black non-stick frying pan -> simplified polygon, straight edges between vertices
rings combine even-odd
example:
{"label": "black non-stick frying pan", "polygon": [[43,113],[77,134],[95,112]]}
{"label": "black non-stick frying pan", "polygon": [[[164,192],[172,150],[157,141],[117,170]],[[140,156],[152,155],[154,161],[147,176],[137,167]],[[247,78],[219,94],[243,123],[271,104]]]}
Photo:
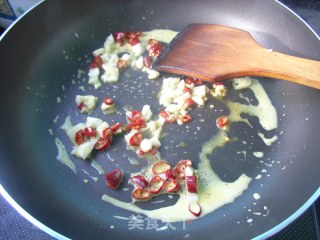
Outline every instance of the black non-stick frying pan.
{"label": "black non-stick frying pan", "polygon": [[[88,70],[87,55],[102,45],[108,34],[116,31],[164,29],[180,30],[189,23],[209,23],[222,24],[247,30],[264,46],[288,54],[320,60],[320,42],[317,36],[297,17],[276,1],[249,0],[153,1],[132,0],[102,1],[61,1],[57,0],[44,2],[25,16],[0,40],[0,85],[1,107],[0,122],[1,142],[0,181],[2,192],[6,191],[16,202],[32,216],[50,229],[48,233],[61,238],[86,239],[233,239],[266,238],[287,225],[302,213],[320,194],[320,174],[319,147],[320,137],[318,123],[320,116],[320,94],[318,90],[283,81],[259,78],[278,112],[279,127],[271,132],[263,132],[256,118],[247,116],[253,128],[244,123],[235,124],[232,133],[250,145],[229,144],[212,156],[211,164],[221,179],[231,182],[244,173],[253,178],[247,191],[233,202],[195,221],[173,223],[162,230],[130,228],[128,220],[134,213],[113,206],[100,199],[104,192],[129,202],[129,192],[124,191],[108,192],[101,174],[97,183],[90,180],[87,185],[82,180],[89,177],[81,170],[86,168],[92,175],[98,176],[87,161],[73,159],[79,169],[77,175],[56,160],[57,151],[53,138],[60,137],[70,152],[71,146],[60,127],[69,112],[76,121],[83,121],[85,116],[76,117],[73,104],[75,95],[83,93],[79,86],[84,85],[87,93],[102,97],[112,88],[106,85],[103,90],[93,90],[81,81],[86,77],[77,69]],[[148,102],[154,109],[158,108],[156,94],[159,83],[140,84],[136,82],[137,73],[133,71],[122,77],[114,93],[119,101],[120,109],[130,102],[131,106],[138,109]],[[203,142],[216,133],[213,125],[203,125],[196,138],[171,126],[164,129],[169,134],[164,139],[164,145],[170,146],[170,140],[179,141],[182,137],[190,149],[164,148],[160,150],[163,157],[173,164],[182,158],[198,159],[197,152]],[[121,148],[124,144],[120,139],[109,154],[100,154],[95,157],[107,172],[119,166],[127,173],[139,170],[127,161],[130,154]],[[270,148],[256,135],[260,130],[267,138],[277,134],[278,138]],[[209,108],[195,110],[194,115],[202,114],[203,118],[210,118]],[[262,159],[255,158],[252,154],[253,149],[265,152]],[[110,116],[110,122],[123,121],[124,115]],[[155,208],[151,203],[143,203],[142,207]],[[227,115],[227,109],[221,104],[222,112]],[[260,199],[254,199],[253,193],[259,193]],[[247,152],[246,156],[239,154],[243,149]],[[164,203],[173,204],[175,198]],[[262,179],[254,179],[260,173]],[[158,222],[159,228],[166,223]],[[57,101],[58,96],[63,102]],[[191,128],[198,127],[191,124]]]}

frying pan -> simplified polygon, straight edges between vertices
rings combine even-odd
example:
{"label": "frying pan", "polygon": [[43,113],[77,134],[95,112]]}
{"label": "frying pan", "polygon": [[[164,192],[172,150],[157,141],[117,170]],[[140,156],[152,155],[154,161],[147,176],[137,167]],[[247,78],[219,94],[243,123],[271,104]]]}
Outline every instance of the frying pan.
{"label": "frying pan", "polygon": [[[73,159],[78,169],[77,175],[56,160],[57,153],[54,137],[60,138],[70,152],[71,146],[60,127],[65,117],[70,113],[75,122],[84,121],[86,116],[77,116],[73,105],[75,95],[83,93],[79,86],[84,85],[87,93],[102,97],[112,88],[108,85],[103,91],[90,89],[82,82],[85,77],[77,69],[88,70],[87,55],[102,45],[110,32],[131,30],[150,30],[158,28],[167,28],[178,31],[191,22],[222,24],[247,30],[264,46],[288,54],[320,60],[320,40],[302,21],[276,1],[237,0],[165,1],[120,0],[114,1],[67,1],[57,0],[44,2],[21,19],[1,40],[0,49],[1,107],[0,124],[1,139],[0,183],[3,191],[35,219],[42,223],[50,234],[59,238],[86,239],[182,239],[234,239],[267,238],[291,222],[316,200],[320,193],[319,129],[317,125],[320,115],[320,91],[288,82],[262,78],[258,79],[265,89],[278,112],[278,128],[270,132],[263,132],[267,138],[277,135],[278,139],[269,148],[256,134],[263,130],[255,118],[247,116],[253,128],[243,123],[235,124],[231,133],[250,143],[247,147],[240,144],[231,144],[212,155],[211,163],[219,177],[226,181],[233,181],[243,173],[253,178],[247,190],[231,204],[227,204],[212,213],[194,221],[172,223],[171,227],[158,229],[129,229],[128,220],[134,213],[116,207],[101,200],[102,194],[106,193],[129,202],[129,191],[108,191],[101,175],[97,174],[87,161]],[[178,141],[182,138],[188,143],[188,149],[169,148],[160,150],[163,157],[173,164],[183,157],[198,160],[198,153],[202,143],[215,134],[216,130],[212,124],[203,125],[196,138],[173,126],[167,126],[164,130],[171,137],[165,137],[163,145],[170,146],[170,141]],[[137,73],[133,71],[119,81],[117,90],[114,94],[118,96],[120,109],[130,102],[131,107],[139,109],[146,103],[157,109],[156,91],[160,85],[157,81],[139,85],[136,81]],[[126,174],[140,169],[127,161],[130,154],[122,150],[123,142],[119,139],[109,154],[99,154],[95,157],[107,172],[119,166]],[[195,110],[194,115],[203,114],[203,118],[210,119],[209,108]],[[123,113],[108,118],[110,122],[123,121]],[[253,150],[265,152],[263,159],[256,159],[252,154]],[[81,169],[87,169],[91,175],[98,176],[99,180],[96,184]],[[176,198],[155,206],[172,205]],[[151,203],[142,203],[142,208],[155,208]],[[223,104],[219,106],[226,115],[228,111]],[[254,193],[259,193],[261,199],[254,199]],[[89,184],[82,183],[84,178],[89,178]],[[259,174],[263,174],[261,179],[254,179]],[[160,228],[166,223],[158,222]],[[247,156],[238,153],[244,150]],[[58,104],[57,97],[63,100]],[[140,89],[145,94],[138,94]],[[193,123],[190,127],[198,127]],[[98,117],[104,117],[95,112]]]}

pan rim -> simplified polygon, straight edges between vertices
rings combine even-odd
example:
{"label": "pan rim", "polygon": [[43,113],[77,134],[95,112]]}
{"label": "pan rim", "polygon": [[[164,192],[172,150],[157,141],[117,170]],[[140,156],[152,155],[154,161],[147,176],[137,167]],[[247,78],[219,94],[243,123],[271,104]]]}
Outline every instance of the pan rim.
{"label": "pan rim", "polygon": [[2,40],[9,31],[19,22],[20,22],[23,17],[33,10],[38,6],[47,0],[40,0],[39,2],[34,5],[33,6],[23,13],[11,24],[10,25],[3,33],[4,34],[0,35],[0,43]]}
{"label": "pan rim", "polygon": [[312,27],[301,17],[290,8],[284,4],[279,1],[280,0],[275,0],[275,2],[279,4],[279,5],[287,10],[303,23],[306,27],[307,26],[310,31],[316,36],[319,41],[320,41],[320,35],[318,35]]}
{"label": "pan rim", "polygon": [[[15,201],[0,183],[0,194],[18,213],[31,223],[46,233],[53,237],[57,239],[71,239],[57,232],[44,224],[38,220],[30,214]],[[278,224],[274,227],[252,239],[254,240],[265,239],[272,236],[286,227],[290,224],[305,212],[320,196],[320,186],[304,204],[291,215],[286,219]],[[320,42],[320,37],[310,25],[296,13],[286,5],[282,3],[278,0],[273,0],[278,4],[292,14],[306,26],[313,34]],[[0,37],[0,43],[6,35],[14,26],[20,22],[23,17],[47,0],[42,0],[36,4],[27,11],[22,14],[17,20],[8,27]]]}
{"label": "pan rim", "polygon": [[34,225],[46,233],[53,237],[57,239],[65,240],[69,240],[71,239],[61,234],[50,228],[38,220],[30,214],[15,201],[0,183],[0,194],[16,211],[27,220]]}

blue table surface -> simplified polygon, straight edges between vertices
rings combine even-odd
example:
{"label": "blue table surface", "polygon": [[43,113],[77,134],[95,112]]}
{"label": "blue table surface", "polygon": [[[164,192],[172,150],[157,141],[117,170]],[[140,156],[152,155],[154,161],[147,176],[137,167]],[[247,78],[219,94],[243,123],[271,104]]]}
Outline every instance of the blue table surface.
{"label": "blue table surface", "polygon": [[[40,239],[44,239],[52,240],[53,238],[46,233],[36,227],[26,220],[0,195],[0,240],[15,239],[35,240]],[[310,25],[315,31],[320,36],[320,1],[316,0],[279,0],[283,3],[289,7]],[[282,239],[281,237],[276,239]],[[318,203],[320,200],[318,198]],[[281,235],[281,233],[277,235]]]}

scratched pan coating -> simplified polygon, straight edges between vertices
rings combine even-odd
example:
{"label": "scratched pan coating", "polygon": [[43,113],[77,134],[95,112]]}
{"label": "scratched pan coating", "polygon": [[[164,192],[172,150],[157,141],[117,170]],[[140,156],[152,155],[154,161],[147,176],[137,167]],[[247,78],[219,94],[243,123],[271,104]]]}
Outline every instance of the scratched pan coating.
{"label": "scratched pan coating", "polygon": [[[83,180],[86,176],[81,169],[89,167],[87,162],[74,159],[78,170],[77,175],[56,161],[57,151],[53,137],[49,133],[49,128],[64,142],[70,151],[71,146],[63,132],[59,128],[72,106],[75,94],[81,94],[82,76],[78,77],[78,69],[87,70],[87,63],[84,57],[102,45],[108,34],[115,31],[165,29],[180,30],[189,23],[209,23],[222,24],[247,30],[264,46],[288,54],[320,60],[320,41],[306,25],[278,2],[250,0],[242,1],[231,0],[199,1],[97,1],[44,1],[21,19],[0,42],[1,106],[0,183],[13,199],[35,218],[62,236],[74,239],[100,239],[104,238],[123,239],[180,239],[185,236],[189,239],[235,239],[264,238],[278,231],[301,214],[319,196],[320,174],[319,147],[320,137],[317,125],[320,115],[320,91],[288,82],[269,79],[259,79],[277,110],[279,127],[272,132],[265,132],[267,137],[277,134],[278,140],[270,147],[266,146],[257,135],[257,131],[263,131],[255,118],[250,119],[253,129],[245,124],[235,124],[232,134],[252,144],[253,148],[265,153],[261,163],[251,154],[240,154],[244,150],[251,153],[252,149],[236,144],[228,145],[211,156],[212,165],[219,176],[226,181],[233,181],[243,173],[253,178],[248,190],[235,201],[196,221],[175,223],[166,230],[158,231],[147,227],[147,219],[143,215],[144,223],[142,229],[130,225],[128,221],[117,219],[112,216],[130,217],[133,213],[113,206],[101,200],[101,196],[106,190],[102,175],[97,183],[84,184]],[[196,159],[202,143],[217,132],[210,122],[211,113],[207,107],[193,111],[194,116],[200,114],[206,121],[202,123],[194,121],[189,127],[196,131],[200,125],[197,135],[193,136],[174,126],[166,126],[165,130],[168,134],[163,143],[162,156],[173,163],[182,158]],[[160,83],[137,78],[142,75],[130,70],[119,79],[118,88],[108,86],[102,91],[86,90],[101,98],[108,90],[118,96],[120,109],[130,102],[131,107],[140,108],[147,102],[155,109],[160,109],[157,99]],[[113,163],[105,153],[96,158],[108,172],[116,166],[127,172],[139,170],[128,162],[121,149],[123,142],[117,141],[110,153]],[[178,142],[184,138],[190,148],[183,149],[170,145],[170,140]],[[129,192],[119,191],[110,195],[129,201]],[[254,179],[263,169],[267,170],[261,179]],[[125,116],[118,114],[112,121],[123,120]],[[253,193],[259,193],[261,200],[253,199]],[[227,115],[227,107],[218,105]],[[62,103],[57,105],[57,97],[62,98]],[[86,116],[79,116],[77,121],[83,121]],[[154,208],[149,204],[145,204],[144,208]],[[173,204],[175,199],[163,203]],[[158,222],[158,227],[162,227],[165,223]],[[72,79],[76,80],[76,84],[72,86]],[[74,110],[71,115],[75,117]]]}

